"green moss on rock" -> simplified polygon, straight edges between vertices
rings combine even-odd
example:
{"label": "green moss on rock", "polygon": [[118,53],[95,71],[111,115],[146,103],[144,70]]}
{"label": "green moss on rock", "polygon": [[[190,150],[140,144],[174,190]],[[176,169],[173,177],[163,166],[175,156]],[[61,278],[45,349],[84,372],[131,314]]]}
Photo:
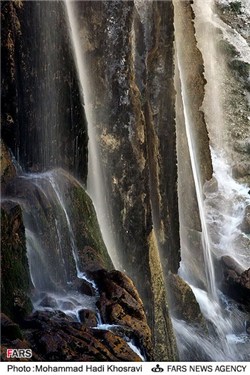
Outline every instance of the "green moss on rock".
{"label": "green moss on rock", "polygon": [[16,321],[21,319],[32,310],[32,305],[28,295],[30,291],[31,282],[30,282],[28,261],[26,253],[26,247],[24,225],[23,226],[22,214],[20,206],[13,202],[8,201],[1,204],[1,232],[2,236],[1,243],[1,289],[2,311]]}
{"label": "green moss on rock", "polygon": [[96,213],[91,199],[81,184],[72,176],[62,169],[57,169],[55,173],[57,183],[60,190],[61,197],[64,202],[69,218],[76,241],[77,248],[81,260],[81,252],[86,246],[94,249],[101,260],[105,268],[109,270],[113,269],[113,265],[103,240],[99,225],[97,219]]}
{"label": "green moss on rock", "polygon": [[181,277],[175,274],[168,274],[168,280],[169,288],[171,291],[170,296],[170,300],[171,312],[173,316],[179,319],[186,321],[187,323],[198,324],[205,328],[205,321],[201,313],[199,305],[191,288]]}

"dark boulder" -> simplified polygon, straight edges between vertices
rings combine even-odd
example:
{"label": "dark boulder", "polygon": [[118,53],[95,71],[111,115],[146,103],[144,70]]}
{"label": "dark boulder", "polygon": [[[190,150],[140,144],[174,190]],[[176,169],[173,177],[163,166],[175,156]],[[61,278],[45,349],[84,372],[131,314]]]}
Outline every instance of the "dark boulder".
{"label": "dark boulder", "polygon": [[244,270],[241,265],[238,264],[236,260],[228,256],[222,256],[221,261],[223,272],[223,280],[222,287],[224,292],[231,297],[242,304],[250,312],[250,269]]}
{"label": "dark boulder", "polygon": [[7,316],[5,314],[1,313],[1,334],[6,337],[6,338],[11,340],[18,339],[22,339],[22,334],[19,326],[15,323]]}
{"label": "dark boulder", "polygon": [[29,297],[31,286],[31,282],[29,274],[29,269],[26,251],[25,230],[24,228],[21,207],[17,204],[11,201],[4,201],[1,206],[1,279],[1,289],[2,311],[15,321],[19,321],[33,309]]}
{"label": "dark boulder", "polygon": [[81,322],[87,327],[96,327],[97,325],[97,318],[95,312],[92,311],[87,309],[84,309],[79,311],[79,317]]}

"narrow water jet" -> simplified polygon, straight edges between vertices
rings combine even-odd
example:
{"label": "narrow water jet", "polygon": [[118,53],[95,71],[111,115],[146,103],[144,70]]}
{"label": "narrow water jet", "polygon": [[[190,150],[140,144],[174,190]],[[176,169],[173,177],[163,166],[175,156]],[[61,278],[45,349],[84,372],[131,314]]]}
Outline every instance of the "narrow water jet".
{"label": "narrow water jet", "polygon": [[206,219],[205,209],[203,201],[203,191],[200,179],[199,163],[195,152],[196,146],[194,143],[194,137],[192,134],[188,112],[188,108],[189,106],[185,91],[185,83],[184,78],[182,72],[182,68],[179,60],[178,53],[178,40],[177,43],[177,59],[179,72],[180,76],[183,105],[185,125],[186,135],[187,137],[190,156],[195,186],[201,225],[202,248],[204,256],[207,285],[208,291],[212,298],[216,301],[218,301],[215,278],[214,266],[212,257],[210,236],[209,236]]}
{"label": "narrow water jet", "polygon": [[71,37],[72,47],[74,52],[76,65],[82,94],[82,104],[83,102],[87,121],[88,135],[88,167],[87,190],[94,204],[97,214],[100,227],[104,241],[114,264],[116,268],[121,268],[117,251],[118,249],[111,231],[111,226],[109,220],[109,210],[106,201],[107,200],[103,175],[103,171],[101,165],[99,147],[97,143],[97,135],[94,126],[94,108],[90,98],[91,77],[87,76],[88,68],[87,70],[84,54],[84,46],[82,43],[79,33],[79,28],[74,1],[70,0],[65,0],[65,5],[68,17],[69,27],[71,31]]}

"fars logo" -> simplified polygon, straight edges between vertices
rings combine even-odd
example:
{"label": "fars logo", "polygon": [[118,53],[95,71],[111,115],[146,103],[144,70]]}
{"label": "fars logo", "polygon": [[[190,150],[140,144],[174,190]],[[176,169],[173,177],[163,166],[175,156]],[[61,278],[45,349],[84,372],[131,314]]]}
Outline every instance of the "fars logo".
{"label": "fars logo", "polygon": [[32,350],[30,349],[7,349],[7,353],[6,354],[7,358],[11,358],[13,359],[17,358],[20,359],[25,358],[25,359],[33,357],[32,356]]}

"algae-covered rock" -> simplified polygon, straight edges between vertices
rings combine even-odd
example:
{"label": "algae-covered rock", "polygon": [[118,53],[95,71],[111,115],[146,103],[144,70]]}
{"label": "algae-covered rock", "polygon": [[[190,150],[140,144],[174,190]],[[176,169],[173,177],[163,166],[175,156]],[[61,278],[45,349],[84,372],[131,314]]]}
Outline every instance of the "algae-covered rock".
{"label": "algae-covered rock", "polygon": [[1,254],[2,258],[1,265],[1,291],[2,311],[15,321],[21,320],[25,315],[31,311],[32,307],[28,294],[29,294],[31,285],[28,262],[26,251],[25,233],[24,228],[21,207],[17,204],[11,201],[6,201],[2,203],[1,210]]}
{"label": "algae-covered rock", "polygon": [[[61,169],[41,174],[19,176],[9,184],[6,190],[8,194],[21,202],[23,208],[27,237],[27,243],[30,250],[30,268],[36,288],[43,290],[56,290],[61,286],[67,286],[69,281],[75,280],[78,266],[83,272],[86,268],[84,261],[88,262],[88,259],[84,258],[84,249],[90,247],[95,249],[94,259],[96,263],[100,262],[105,268],[109,269],[113,268],[109,255],[103,241],[97,220],[95,211],[91,200],[80,183],[69,174]],[[83,250],[83,258],[81,255],[81,250]]]}
{"label": "algae-covered rock", "polygon": [[171,312],[174,317],[178,319],[186,321],[187,323],[198,324],[205,327],[205,322],[200,309],[199,305],[191,288],[179,275],[169,273],[168,278],[169,288],[171,289],[170,300]]}

